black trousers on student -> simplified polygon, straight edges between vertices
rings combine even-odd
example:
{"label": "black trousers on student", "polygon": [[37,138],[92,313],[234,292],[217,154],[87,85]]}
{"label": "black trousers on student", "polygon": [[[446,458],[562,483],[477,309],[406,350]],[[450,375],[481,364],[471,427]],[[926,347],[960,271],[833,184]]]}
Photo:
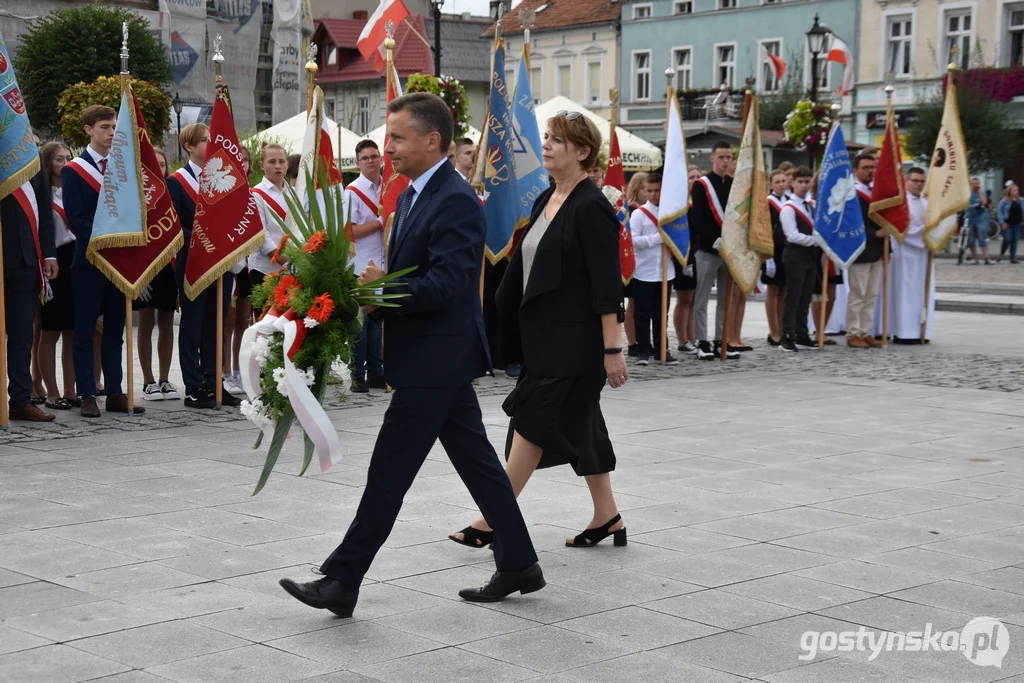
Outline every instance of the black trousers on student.
{"label": "black trousers on student", "polygon": [[783,312],[783,334],[794,338],[808,335],[808,315],[818,271],[819,251],[815,248],[791,244],[787,244],[783,253],[783,264],[786,275],[786,294]]}
{"label": "black trousers on student", "polygon": [[663,309],[662,288],[662,282],[646,282],[635,279],[632,281],[634,304],[634,321],[636,338],[639,353],[660,358],[662,330],[665,323],[662,313]]}

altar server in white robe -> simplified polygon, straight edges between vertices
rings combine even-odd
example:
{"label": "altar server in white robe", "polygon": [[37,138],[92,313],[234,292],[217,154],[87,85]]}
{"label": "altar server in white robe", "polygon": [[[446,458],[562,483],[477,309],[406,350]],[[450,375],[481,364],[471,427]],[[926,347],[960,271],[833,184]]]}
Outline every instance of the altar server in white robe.
{"label": "altar server in white robe", "polygon": [[[910,226],[904,241],[893,245],[892,266],[893,287],[892,296],[892,334],[896,343],[919,343],[921,328],[921,312],[924,307],[926,273],[928,266],[928,249],[924,241],[925,226],[924,221],[928,200],[922,196],[925,179],[925,170],[915,167],[906,174],[906,186],[910,217]],[[933,263],[928,298],[928,314],[925,338],[930,340],[934,321],[936,284]]]}

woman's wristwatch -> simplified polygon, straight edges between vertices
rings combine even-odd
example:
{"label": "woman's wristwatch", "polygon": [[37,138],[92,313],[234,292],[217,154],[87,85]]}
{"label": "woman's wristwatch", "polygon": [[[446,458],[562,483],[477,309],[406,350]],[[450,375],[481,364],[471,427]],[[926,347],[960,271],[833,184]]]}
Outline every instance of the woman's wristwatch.
{"label": "woman's wristwatch", "polygon": [[604,355],[616,355],[622,353],[622,347],[612,347],[604,349]]}

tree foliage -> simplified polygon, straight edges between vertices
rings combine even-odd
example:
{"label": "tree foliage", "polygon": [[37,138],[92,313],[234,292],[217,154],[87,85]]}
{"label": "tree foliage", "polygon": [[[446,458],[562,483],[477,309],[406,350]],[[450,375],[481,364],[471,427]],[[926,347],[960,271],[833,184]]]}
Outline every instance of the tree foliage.
{"label": "tree foliage", "polygon": [[[90,141],[84,131],[82,113],[87,106],[99,104],[112,107],[115,111],[119,109],[121,100],[121,86],[120,77],[101,76],[92,83],[79,83],[69,86],[61,95],[57,103],[56,110],[59,116],[59,130],[61,135],[75,145],[83,146]],[[162,146],[164,142],[164,135],[170,124],[171,101],[164,92],[152,83],[132,78],[132,86],[144,118],[146,127],[155,146]]]}
{"label": "tree foliage", "polygon": [[789,113],[794,110],[798,102],[806,98],[806,89],[803,83],[803,74],[799,59],[792,53],[789,57],[790,65],[781,88],[779,92],[762,96],[760,100],[759,113],[759,123],[761,130],[783,131],[784,124]]}
{"label": "tree foliage", "polygon": [[[42,18],[32,22],[19,47],[15,67],[32,124],[49,132],[58,128],[57,101],[68,86],[78,83],[91,83],[101,76],[116,76],[121,70],[122,22],[128,21],[129,70],[138,78],[162,86],[170,82],[170,69],[165,50],[156,36],[150,32],[148,23],[126,10],[91,4],[80,7],[56,10]],[[156,137],[154,127],[149,130]]]}
{"label": "tree foliage", "polygon": [[[1016,128],[1008,107],[992,100],[991,96],[974,86],[959,86],[957,90],[957,99],[964,139],[968,153],[969,167],[972,173],[982,173],[989,170],[1001,169],[1010,164],[1018,153],[1019,141]],[[908,128],[909,139],[908,148],[915,159],[927,160],[932,156],[943,116],[945,92],[939,92],[930,99],[916,104],[917,121]]]}

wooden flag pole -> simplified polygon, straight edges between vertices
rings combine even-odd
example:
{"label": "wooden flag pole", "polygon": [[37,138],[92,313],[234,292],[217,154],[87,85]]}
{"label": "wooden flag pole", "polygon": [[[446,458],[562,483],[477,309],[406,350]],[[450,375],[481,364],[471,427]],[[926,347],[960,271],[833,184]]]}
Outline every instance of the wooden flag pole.
{"label": "wooden flag pole", "polygon": [[[132,299],[126,295],[125,300],[126,313],[125,326],[126,352],[126,380],[127,414],[130,416],[134,415],[134,360],[133,337],[133,322]],[[130,80],[128,68],[128,24],[126,20],[122,25],[122,33],[123,41],[120,56],[122,69],[120,73],[122,92],[127,90]]]}
{"label": "wooden flag pole", "polygon": [[888,295],[889,287],[890,242],[888,235],[885,236],[883,246],[883,289],[882,294],[883,298],[882,305],[882,317],[883,317],[881,329],[882,333],[882,338],[881,342],[883,346],[888,344],[888,326],[889,320],[888,309],[889,299]]}
{"label": "wooden flag pole", "polygon": [[[223,274],[216,280],[216,320],[215,324],[216,342],[214,393],[216,404],[221,407],[223,396],[223,352],[224,330],[223,283]],[[218,33],[215,40],[214,56],[212,57],[215,67],[215,77],[218,84],[222,83],[222,65],[224,58],[221,52],[221,37]]]}
{"label": "wooden flag pole", "polygon": [[817,333],[818,343],[818,348],[823,349],[825,341],[825,333],[827,309],[829,272],[829,259],[826,254],[823,266],[821,298]]}
{"label": "wooden flag pole", "polygon": [[[6,315],[5,288],[2,243],[0,243],[0,382],[6,394],[8,382]],[[9,401],[5,395],[4,400],[0,401],[0,430],[5,431],[9,429]]]}
{"label": "wooden flag pole", "polygon": [[927,325],[929,316],[930,292],[933,265],[934,261],[934,253],[929,247],[925,281],[924,304],[921,315],[920,343],[924,344],[926,341]]}

